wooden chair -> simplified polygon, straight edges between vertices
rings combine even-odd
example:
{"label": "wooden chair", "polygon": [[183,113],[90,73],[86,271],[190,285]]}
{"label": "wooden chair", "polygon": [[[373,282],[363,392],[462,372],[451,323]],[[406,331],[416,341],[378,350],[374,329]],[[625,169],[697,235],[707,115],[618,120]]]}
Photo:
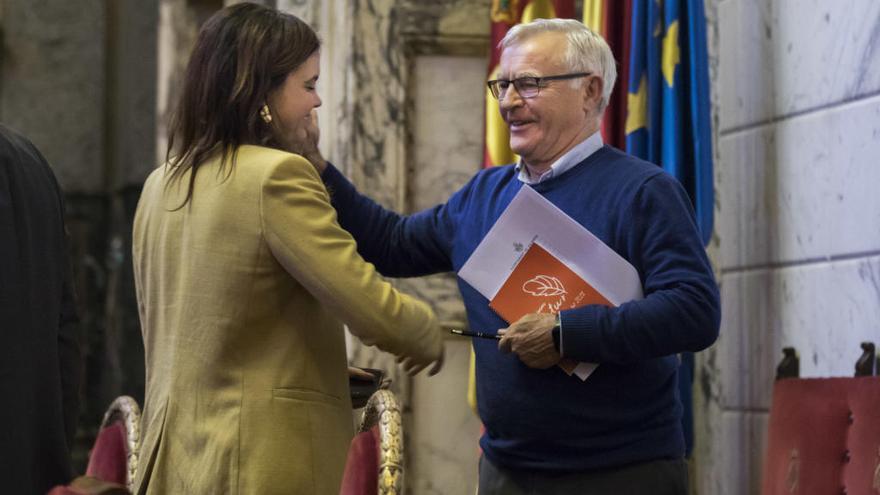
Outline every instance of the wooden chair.
{"label": "wooden chair", "polygon": [[136,472],[140,442],[140,410],[135,400],[127,396],[120,396],[112,402],[105,414],[93,446],[89,455],[89,460],[85,475],[77,477],[67,485],[54,487],[47,495],[123,495],[131,493]]}
{"label": "wooden chair", "polygon": [[[880,376],[866,375],[864,369],[877,370],[872,346],[862,346],[865,351],[871,351],[870,356],[860,358],[856,371],[863,376],[836,378],[797,378],[797,372],[790,378],[792,367],[780,366],[781,373],[774,386],[768,432],[768,447],[764,467],[762,495],[821,494],[876,495],[880,492]],[[790,365],[793,351],[786,353]]]}

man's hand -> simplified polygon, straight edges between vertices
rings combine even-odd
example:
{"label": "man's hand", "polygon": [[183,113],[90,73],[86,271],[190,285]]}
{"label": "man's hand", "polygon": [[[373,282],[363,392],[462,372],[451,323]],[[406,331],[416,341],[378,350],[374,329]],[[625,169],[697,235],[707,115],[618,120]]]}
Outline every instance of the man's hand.
{"label": "man's hand", "polygon": [[319,151],[318,146],[320,135],[316,110],[312,110],[310,114],[300,123],[296,129],[292,129],[287,132],[283,129],[279,132],[284,136],[282,144],[286,150],[300,155],[306,158],[315,168],[320,175],[326,169],[326,162]]}
{"label": "man's hand", "polygon": [[502,336],[498,344],[498,349],[505,353],[512,352],[516,354],[523,363],[532,368],[545,369],[557,364],[561,358],[559,352],[555,349],[551,331],[555,324],[556,318],[554,314],[540,313],[532,313],[524,316],[506,329],[499,330],[498,334]]}

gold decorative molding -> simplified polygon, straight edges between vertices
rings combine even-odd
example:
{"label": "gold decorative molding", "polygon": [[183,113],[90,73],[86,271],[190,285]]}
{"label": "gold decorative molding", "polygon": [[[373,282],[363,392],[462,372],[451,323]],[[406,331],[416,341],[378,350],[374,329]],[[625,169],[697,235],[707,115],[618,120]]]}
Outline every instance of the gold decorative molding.
{"label": "gold decorative molding", "polygon": [[388,390],[379,390],[370,397],[364,410],[360,426],[359,432],[369,431],[374,426],[378,426],[380,443],[379,454],[378,495],[401,495],[403,488],[403,445],[402,418],[399,404],[393,393]]}
{"label": "gold decorative molding", "polygon": [[115,399],[108,408],[104,416],[100,428],[105,428],[117,421],[121,421],[125,430],[126,452],[126,485],[129,490],[133,490],[137,467],[140,447],[140,427],[141,411],[136,401],[131,396],[120,396]]}

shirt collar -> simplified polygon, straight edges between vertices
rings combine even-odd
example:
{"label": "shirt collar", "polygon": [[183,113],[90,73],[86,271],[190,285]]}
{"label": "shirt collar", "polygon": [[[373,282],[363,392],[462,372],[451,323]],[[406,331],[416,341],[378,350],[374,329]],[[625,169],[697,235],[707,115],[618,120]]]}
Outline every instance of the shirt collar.
{"label": "shirt collar", "polygon": [[558,176],[569,170],[603,147],[604,143],[601,136],[601,132],[597,131],[586,139],[575,146],[554,162],[548,170],[539,177],[535,178],[531,177],[521,158],[518,161],[515,166],[519,180],[527,184],[537,184]]}

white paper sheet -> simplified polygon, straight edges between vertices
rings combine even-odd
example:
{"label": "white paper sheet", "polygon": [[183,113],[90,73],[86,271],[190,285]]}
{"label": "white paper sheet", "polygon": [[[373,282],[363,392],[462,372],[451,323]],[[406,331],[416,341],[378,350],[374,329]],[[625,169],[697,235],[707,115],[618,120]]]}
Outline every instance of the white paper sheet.
{"label": "white paper sheet", "polygon": [[[585,228],[535,191],[525,184],[511,202],[457,274],[488,299],[492,300],[515,267],[517,262],[533,242],[538,242],[591,285],[609,301],[616,306],[632,300],[643,299],[643,293],[638,273],[633,266]],[[574,373],[584,381],[597,365],[593,363],[580,363]]]}

